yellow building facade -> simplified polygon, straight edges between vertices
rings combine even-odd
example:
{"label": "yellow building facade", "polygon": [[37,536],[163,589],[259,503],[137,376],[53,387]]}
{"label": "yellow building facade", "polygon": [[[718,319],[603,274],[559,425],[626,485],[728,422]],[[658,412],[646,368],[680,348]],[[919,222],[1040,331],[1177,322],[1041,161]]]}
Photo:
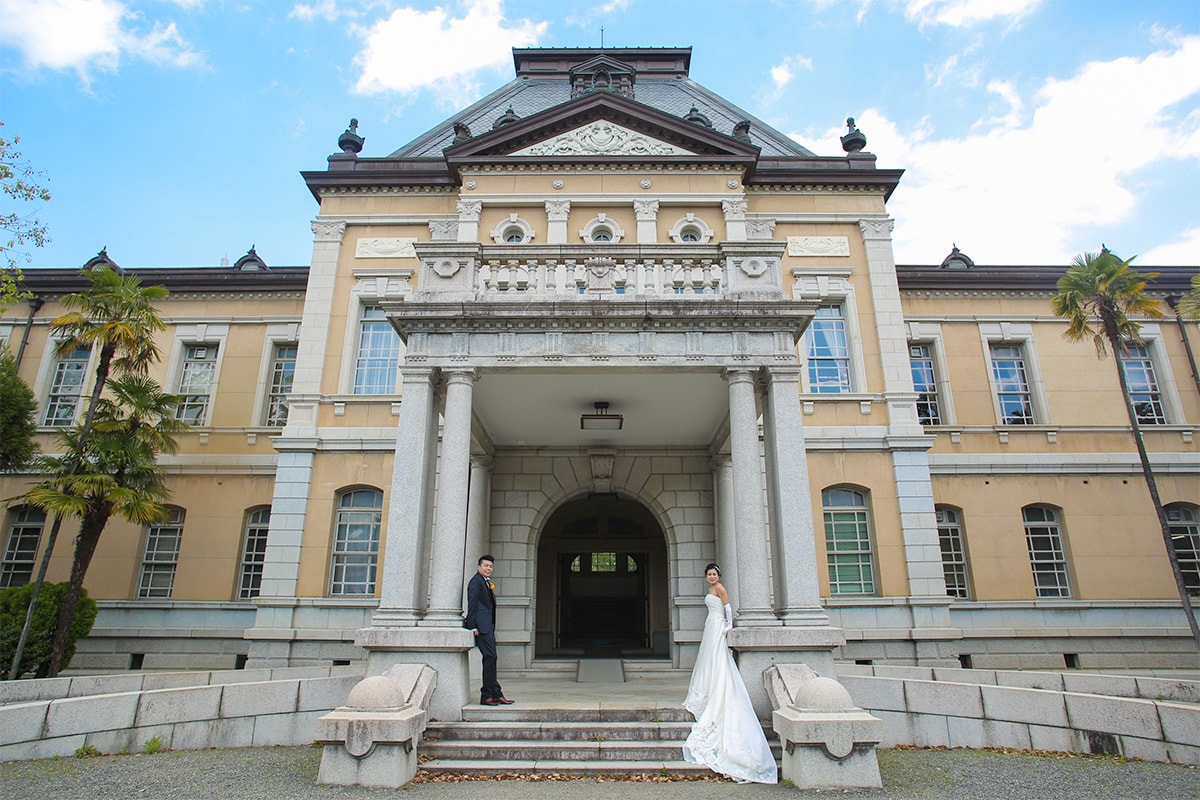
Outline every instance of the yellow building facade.
{"label": "yellow building facade", "polygon": [[[173,519],[147,529],[112,520],[86,580],[102,611],[72,666],[100,670],[323,664],[371,659],[373,671],[401,661],[434,664],[447,709],[467,694],[471,640],[461,626],[463,584],[481,553],[495,554],[502,669],[535,671],[583,657],[619,657],[689,667],[702,630],[704,565],[719,561],[739,615],[731,641],[748,676],[777,661],[952,664],[994,668],[1193,667],[1195,655],[1135,450],[1113,362],[1066,340],[1048,302],[1064,266],[978,266],[956,248],[941,265],[895,265],[887,203],[903,172],[879,167],[852,124],[838,156],[815,155],[688,78],[689,48],[514,50],[515,80],[389,155],[368,158],[354,122],[323,170],[302,173],[318,205],[310,265],[271,267],[252,251],[232,266],[128,270],[169,289],[155,378],[184,398],[179,414],[192,424],[167,466]],[[1167,313],[1122,360],[1186,576],[1197,593],[1200,395],[1189,346],[1197,331]],[[77,272],[27,270],[35,301],[0,316],[0,331],[38,397],[41,444],[52,452],[54,429],[78,421],[90,386],[92,354],[56,357],[47,326],[84,282]],[[14,505],[5,511],[0,586],[28,581],[50,525],[36,510]],[[1164,268],[1148,290],[1161,299],[1185,292],[1194,269]],[[17,496],[38,476],[0,475],[2,497]],[[71,539],[64,534],[48,577],[66,579]]]}

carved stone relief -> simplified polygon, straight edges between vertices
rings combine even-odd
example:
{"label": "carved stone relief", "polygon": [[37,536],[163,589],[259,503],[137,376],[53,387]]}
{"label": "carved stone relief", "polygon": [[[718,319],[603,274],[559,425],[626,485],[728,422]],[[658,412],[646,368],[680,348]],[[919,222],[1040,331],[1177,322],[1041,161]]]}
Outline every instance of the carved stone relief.
{"label": "carved stone relief", "polygon": [[604,120],[600,120],[584,127],[517,151],[513,155],[545,156],[554,155],[688,155],[687,151],[668,143],[653,139],[645,135]]}
{"label": "carved stone relief", "polygon": [[851,256],[847,237],[837,236],[789,236],[787,240],[788,246],[788,255],[802,257],[846,257]]}
{"label": "carved stone relief", "polygon": [[416,257],[414,245],[416,238],[400,237],[402,238],[369,238],[359,239],[356,245],[355,257],[360,258],[406,258]]}

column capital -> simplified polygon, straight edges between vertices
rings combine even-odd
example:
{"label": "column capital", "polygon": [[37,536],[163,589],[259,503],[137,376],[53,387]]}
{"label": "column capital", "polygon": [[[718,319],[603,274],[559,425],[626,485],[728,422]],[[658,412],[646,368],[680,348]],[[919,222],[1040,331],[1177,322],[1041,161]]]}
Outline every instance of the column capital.
{"label": "column capital", "polygon": [[799,384],[802,375],[805,369],[803,365],[787,365],[785,366],[771,366],[766,368],[766,372],[768,380],[773,383],[788,383]]}
{"label": "column capital", "polygon": [[571,205],[570,200],[549,200],[545,202],[545,210],[548,221],[567,221]]}
{"label": "column capital", "polygon": [[746,367],[726,367],[722,369],[722,376],[725,381],[730,384],[749,382],[756,383],[760,372],[760,368],[748,366]]}
{"label": "column capital", "polygon": [[651,221],[656,220],[659,208],[659,200],[633,200],[636,219],[640,221]]}
{"label": "column capital", "polygon": [[860,230],[865,240],[890,240],[894,226],[894,220],[890,218],[871,218],[869,219],[860,219],[859,224]]}
{"label": "column capital", "polygon": [[479,369],[472,367],[444,367],[440,370],[445,384],[473,384],[479,378]]}
{"label": "column capital", "polygon": [[478,222],[481,216],[483,203],[479,200],[459,200],[456,207],[460,221],[469,221]]}
{"label": "column capital", "polygon": [[346,221],[330,221],[317,219],[310,224],[314,235],[315,242],[335,242],[340,243],[344,236],[347,226]]}

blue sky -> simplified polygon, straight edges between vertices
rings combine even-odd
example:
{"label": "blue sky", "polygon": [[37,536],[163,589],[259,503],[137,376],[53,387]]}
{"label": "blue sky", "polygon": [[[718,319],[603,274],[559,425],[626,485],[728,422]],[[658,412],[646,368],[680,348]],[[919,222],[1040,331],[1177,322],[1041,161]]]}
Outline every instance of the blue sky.
{"label": "blue sky", "polygon": [[323,169],[350,117],[359,118],[365,156],[384,156],[513,77],[512,47],[582,47],[605,46],[692,46],[692,77],[822,155],[837,156],[846,116],[854,116],[880,166],[908,170],[890,203],[898,263],[939,263],[954,243],[980,264],[1059,264],[1103,244],[1143,266],[1200,263],[1200,1],[1188,0],[615,0],[597,3],[532,0],[446,0],[442,3],[353,0],[0,0],[0,137],[21,136],[20,151],[41,172],[53,199],[27,209],[49,226],[50,244],[31,253],[33,266],[79,266],[103,247],[122,266],[211,266],[240,257],[252,244],[269,265],[305,265],[310,260],[316,204],[297,173]]}

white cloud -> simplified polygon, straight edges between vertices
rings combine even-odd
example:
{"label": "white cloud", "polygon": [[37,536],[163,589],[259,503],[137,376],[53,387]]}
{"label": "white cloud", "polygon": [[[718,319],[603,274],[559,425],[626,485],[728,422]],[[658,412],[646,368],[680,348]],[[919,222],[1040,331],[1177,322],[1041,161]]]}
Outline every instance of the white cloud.
{"label": "white cloud", "polygon": [[391,91],[406,93],[429,87],[439,87],[443,102],[456,105],[470,100],[477,90],[471,78],[479,70],[501,67],[511,62],[511,48],[533,46],[548,27],[546,23],[521,20],[510,23],[505,19],[500,0],[471,0],[463,17],[451,17],[444,7],[423,11],[409,7],[397,9],[387,18],[359,31],[367,44],[356,60],[363,70],[355,89],[363,95]]}
{"label": "white cloud", "polygon": [[154,22],[148,32],[141,32],[135,27],[142,18],[118,0],[0,0],[0,42],[14,47],[22,53],[27,69],[75,70],[86,85],[94,71],[116,71],[122,55],[128,54],[156,63],[187,67],[202,64],[204,60],[179,33],[174,23]]}
{"label": "white cloud", "polygon": [[917,20],[920,25],[939,24],[954,27],[965,27],[998,19],[1006,20],[1014,24],[1037,9],[1043,0],[907,0],[904,4],[904,13],[910,19]]}
{"label": "white cloud", "polygon": [[[1180,39],[1178,46],[1143,57],[1088,63],[1069,79],[1050,79],[1027,101],[1009,84],[995,81],[989,88],[1009,102],[1009,115],[985,121],[963,138],[938,138],[925,120],[915,130],[901,131],[885,113],[871,108],[857,117],[857,125],[868,137],[867,150],[877,154],[880,168],[901,167],[907,170],[888,207],[897,221],[894,242],[898,260],[904,263],[938,263],[955,242],[978,263],[1065,263],[1080,247],[1078,236],[1129,221],[1139,208],[1137,177],[1146,168],[1174,161],[1200,161],[1200,35]],[[1194,232],[1177,240],[1152,247],[1144,263],[1197,263]],[[830,129],[816,142],[798,140],[818,153],[839,152],[842,129]],[[1179,255],[1190,245],[1191,256]]]}
{"label": "white cloud", "polygon": [[1143,253],[1137,255],[1135,267],[1139,269],[1168,265],[1193,266],[1200,264],[1200,224],[1185,230],[1174,240],[1160,244]]}
{"label": "white cloud", "polygon": [[771,68],[770,73],[773,82],[776,95],[780,93],[788,86],[795,76],[797,69],[811,70],[813,66],[811,59],[803,56],[788,56],[779,64]]}
{"label": "white cloud", "polygon": [[358,15],[354,10],[340,7],[335,0],[319,0],[311,4],[298,3],[289,11],[288,18],[308,22],[318,19],[328,22],[335,22],[343,16],[353,17]]}

